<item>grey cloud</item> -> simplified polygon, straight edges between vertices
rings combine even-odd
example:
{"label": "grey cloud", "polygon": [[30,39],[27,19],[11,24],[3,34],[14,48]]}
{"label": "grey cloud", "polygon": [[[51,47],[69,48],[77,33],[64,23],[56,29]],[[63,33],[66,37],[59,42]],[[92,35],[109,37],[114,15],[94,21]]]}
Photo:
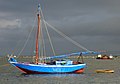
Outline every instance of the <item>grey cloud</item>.
{"label": "grey cloud", "polygon": [[[16,44],[17,44],[18,39],[22,40],[24,41],[29,32],[33,25],[34,21],[34,17],[36,13],[36,8],[38,3],[40,2],[46,21],[57,28],[76,41],[83,45],[87,48],[91,50],[100,49],[115,50],[119,50],[119,46],[120,38],[119,40],[120,32],[119,34],[120,28],[120,23],[119,25],[120,19],[120,1],[118,0],[69,0],[36,0],[38,1],[32,0],[1,0],[0,3],[0,21],[2,21],[0,25],[1,25],[0,32],[0,44],[1,48],[11,48]],[[14,20],[18,19],[21,21],[20,26],[13,25],[14,29],[11,28],[6,26],[7,24],[2,25],[3,19],[6,20]],[[57,34],[52,31],[49,31],[53,33],[51,34],[52,38],[56,40],[59,44],[60,45],[55,44],[59,47],[63,46],[63,51],[60,51],[61,54],[68,46],[64,46],[59,42],[63,42],[65,43],[66,42],[60,38],[62,37],[57,36]],[[71,49],[72,45],[67,48],[72,51]],[[79,51],[78,47],[77,49],[72,49],[74,50],[78,50]],[[1,27],[4,26],[4,28]],[[68,52],[70,51],[65,51]]]}

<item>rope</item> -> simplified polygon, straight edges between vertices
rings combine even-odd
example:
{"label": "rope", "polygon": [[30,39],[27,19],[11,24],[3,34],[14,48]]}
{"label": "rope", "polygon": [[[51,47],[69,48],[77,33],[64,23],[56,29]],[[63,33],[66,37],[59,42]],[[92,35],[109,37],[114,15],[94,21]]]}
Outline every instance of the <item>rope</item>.
{"label": "rope", "polygon": [[[55,56],[55,52],[51,39],[50,34],[49,34],[47,26],[45,22],[43,21],[44,23],[47,34],[49,40],[52,50],[52,51]],[[44,20],[44,16],[42,12],[42,9],[40,7],[41,13],[41,15],[43,19]]]}
{"label": "rope", "polygon": [[12,51],[12,55],[19,49],[17,48],[20,43],[20,40],[19,40],[16,45],[14,50]]}
{"label": "rope", "polygon": [[22,53],[26,46],[30,38],[32,32],[34,28],[36,20],[36,18],[35,16],[34,24],[31,30],[25,43],[23,46],[23,47],[18,55],[19,57],[21,53]]}
{"label": "rope", "polygon": [[87,51],[91,51],[81,45],[75,41],[73,40],[69,37],[63,33],[61,32],[51,25],[44,20],[45,23],[51,28],[59,34],[71,42],[75,45]]}
{"label": "rope", "polygon": [[[45,58],[43,56],[47,57],[46,56],[46,51],[45,46],[45,42],[43,38],[44,38],[43,33],[44,32],[42,32],[41,33],[42,37],[41,35],[42,41],[43,48],[42,53],[44,54],[41,54],[42,58]],[[43,31],[42,28],[43,28],[41,23],[41,30],[42,31]],[[46,61],[46,60],[45,59],[45,61]]]}
{"label": "rope", "polygon": [[51,47],[54,55],[55,57],[55,51],[51,40],[50,35],[48,31],[48,29],[45,23],[45,29],[46,29],[49,40]]}

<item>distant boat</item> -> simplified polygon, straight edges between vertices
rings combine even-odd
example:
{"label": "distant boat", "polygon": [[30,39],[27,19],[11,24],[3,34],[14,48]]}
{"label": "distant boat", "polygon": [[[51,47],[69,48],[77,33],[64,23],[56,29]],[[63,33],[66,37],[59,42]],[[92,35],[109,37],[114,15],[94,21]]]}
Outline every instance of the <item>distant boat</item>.
{"label": "distant boat", "polygon": [[109,55],[103,55],[99,54],[96,59],[113,59],[113,56],[112,55],[108,56]]}
{"label": "distant boat", "polygon": [[[41,49],[43,46],[42,47],[43,42],[42,38],[43,39],[44,38],[40,35],[42,34],[41,31],[42,31],[41,28],[41,19],[44,19],[43,15],[41,15],[42,13],[40,12],[42,12],[39,4],[38,6],[38,10],[37,15],[38,21],[38,25],[36,37],[36,49],[35,53],[36,53],[35,57],[35,61],[34,63],[26,62],[19,62],[15,59],[13,55],[9,56],[9,57],[8,61],[14,66],[24,73],[29,74],[45,74],[60,73],[83,73],[84,71],[85,66],[86,68],[86,63],[84,63],[83,59],[80,63],[79,59],[77,61],[73,61],[69,59],[65,60],[60,59],[62,58],[65,58],[71,56],[78,56],[82,58],[82,55],[87,54],[97,54],[98,52],[91,51],[79,52],[68,54],[56,56],[44,57],[40,57],[39,48]],[[66,38],[71,40],[71,39],[66,36],[63,34]],[[55,58],[59,58],[59,60],[54,60]],[[39,41],[42,42],[41,44],[39,44]],[[46,61],[46,60],[50,60],[51,61]],[[56,28],[55,31],[57,31]],[[57,33],[62,33],[60,32],[59,32]],[[74,43],[76,42],[72,40],[74,42]],[[47,24],[46,22],[45,24]],[[40,45],[40,47],[38,46]],[[42,56],[44,56],[43,54]]]}

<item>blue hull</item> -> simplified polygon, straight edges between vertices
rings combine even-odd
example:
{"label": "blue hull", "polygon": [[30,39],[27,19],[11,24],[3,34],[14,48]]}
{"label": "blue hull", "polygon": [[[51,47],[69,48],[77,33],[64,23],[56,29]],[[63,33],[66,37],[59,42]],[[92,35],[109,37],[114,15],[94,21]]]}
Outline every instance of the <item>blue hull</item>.
{"label": "blue hull", "polygon": [[21,63],[17,62],[9,62],[12,64],[24,73],[31,74],[37,74],[52,73],[83,73],[84,69],[86,65],[87,64],[83,64],[69,65],[54,65],[40,64],[36,65],[38,64]]}

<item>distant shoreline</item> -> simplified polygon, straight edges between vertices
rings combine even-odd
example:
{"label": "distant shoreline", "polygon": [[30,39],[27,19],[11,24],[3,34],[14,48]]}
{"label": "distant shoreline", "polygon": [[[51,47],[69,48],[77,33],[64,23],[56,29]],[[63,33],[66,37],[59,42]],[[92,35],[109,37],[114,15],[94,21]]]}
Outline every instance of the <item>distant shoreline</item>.
{"label": "distant shoreline", "polygon": [[[18,58],[35,58],[35,56],[17,56],[19,57],[15,57]],[[94,56],[83,56],[83,58],[96,58],[98,56],[96,55]],[[69,56],[71,57],[66,57],[69,58],[76,58],[80,56]],[[7,56],[0,56],[0,58],[7,58]],[[120,56],[113,56],[114,58],[119,57],[120,57]]]}

